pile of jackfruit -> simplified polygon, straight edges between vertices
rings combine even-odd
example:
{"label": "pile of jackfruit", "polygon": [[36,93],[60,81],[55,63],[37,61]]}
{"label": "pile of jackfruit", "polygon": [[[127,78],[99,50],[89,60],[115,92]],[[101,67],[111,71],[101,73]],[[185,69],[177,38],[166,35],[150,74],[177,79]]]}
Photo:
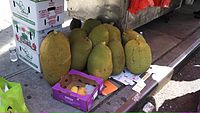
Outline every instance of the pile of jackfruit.
{"label": "pile of jackfruit", "polygon": [[82,71],[85,71],[90,74],[107,80],[111,75],[118,75],[123,71],[125,67],[131,72],[135,74],[140,74],[146,71],[150,66],[152,61],[152,57],[151,50],[149,46],[142,35],[131,29],[127,29],[121,33],[119,29],[111,24],[101,23],[101,21],[94,19],[88,19],[81,28],[75,28],[70,32],[69,36],[65,37],[63,33],[59,32],[53,32],[48,35],[43,41],[41,45],[40,52],[40,57],[41,65],[44,76],[45,79],[52,85],[59,81],[60,77],[66,74],[70,69],[74,69]]}

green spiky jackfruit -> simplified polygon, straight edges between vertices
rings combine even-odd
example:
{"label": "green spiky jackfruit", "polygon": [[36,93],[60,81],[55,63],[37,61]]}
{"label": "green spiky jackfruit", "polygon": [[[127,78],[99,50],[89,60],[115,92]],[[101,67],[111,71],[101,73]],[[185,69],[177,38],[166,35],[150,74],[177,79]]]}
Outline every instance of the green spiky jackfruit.
{"label": "green spiky jackfruit", "polygon": [[125,46],[126,65],[129,71],[130,71],[135,74],[140,74],[146,71],[150,66],[152,61],[152,57],[151,50],[148,44],[145,42],[141,40],[137,39],[136,40],[132,39],[133,40],[128,41]]}
{"label": "green spiky jackfruit", "polygon": [[92,29],[101,24],[101,21],[100,21],[96,19],[89,19],[87,20],[86,20],[82,28],[82,29],[86,31],[88,35],[92,30]]}
{"label": "green spiky jackfruit", "polygon": [[80,38],[75,42],[71,45],[72,61],[71,68],[73,69],[80,70],[80,71],[84,69],[85,69],[86,63],[87,65],[87,60],[90,52],[92,48],[92,42],[86,37],[84,38]]}
{"label": "green spiky jackfruit", "polygon": [[87,69],[88,69],[88,73],[95,76],[102,78],[105,80],[107,80],[110,75],[111,75],[113,67],[112,61],[112,57],[111,50],[104,44],[106,43],[100,43],[94,47],[91,52],[88,58]]}
{"label": "green spiky jackfruit", "polygon": [[135,31],[131,29],[127,29],[123,32],[122,36],[122,40],[124,45],[130,40],[138,38],[140,40],[146,42],[143,36]]}
{"label": "green spiky jackfruit", "polygon": [[50,85],[54,85],[57,81],[58,82],[61,77],[67,73],[70,67],[71,63],[71,58],[70,45],[68,40],[69,39],[64,36],[64,33],[55,31],[50,33],[49,33],[43,41],[42,41],[40,49],[40,61],[44,77],[49,83]]}
{"label": "green spiky jackfruit", "polygon": [[113,75],[120,74],[123,70],[125,66],[125,56],[124,49],[120,41],[116,40],[114,40],[110,42],[109,43],[108,45],[111,50],[112,54],[113,69],[112,73]]}
{"label": "green spiky jackfruit", "polygon": [[76,40],[80,38],[87,37],[87,33],[82,29],[80,28],[76,28],[74,29],[70,32],[69,37],[70,44],[73,44]]}
{"label": "green spiky jackfruit", "polygon": [[109,32],[109,41],[116,40],[120,41],[121,43],[121,34],[120,30],[116,27],[110,24],[104,24],[108,30]]}
{"label": "green spiky jackfruit", "polygon": [[89,38],[92,42],[93,46],[97,45],[99,43],[104,42],[108,43],[109,41],[109,32],[107,28],[102,24],[97,26],[91,31],[90,35],[89,33]]}

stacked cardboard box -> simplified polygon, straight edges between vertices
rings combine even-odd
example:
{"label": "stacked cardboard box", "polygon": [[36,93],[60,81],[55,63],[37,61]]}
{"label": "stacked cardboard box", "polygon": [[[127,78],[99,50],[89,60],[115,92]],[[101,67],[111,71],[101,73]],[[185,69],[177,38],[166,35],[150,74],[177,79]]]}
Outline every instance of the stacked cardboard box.
{"label": "stacked cardboard box", "polygon": [[53,30],[61,30],[62,26],[62,24],[64,21],[64,0],[10,0],[11,12],[12,10],[13,18],[12,16],[13,22],[13,31],[16,42],[17,49],[18,55],[19,58],[37,71],[41,73],[40,61],[39,57],[40,53],[39,49],[42,41],[48,33],[52,31]]}

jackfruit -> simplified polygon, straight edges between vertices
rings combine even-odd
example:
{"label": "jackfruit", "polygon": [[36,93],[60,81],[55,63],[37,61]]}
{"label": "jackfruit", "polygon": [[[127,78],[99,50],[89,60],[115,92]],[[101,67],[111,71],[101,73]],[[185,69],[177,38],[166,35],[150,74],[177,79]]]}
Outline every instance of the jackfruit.
{"label": "jackfruit", "polygon": [[125,56],[124,49],[120,41],[116,40],[114,40],[110,42],[109,43],[108,45],[111,50],[112,54],[113,69],[112,74],[114,75],[118,74],[122,72],[125,66]]}
{"label": "jackfruit", "polygon": [[40,61],[44,77],[49,83],[50,85],[54,85],[57,81],[58,82],[61,77],[67,73],[70,67],[71,63],[71,58],[70,45],[68,40],[69,39],[64,36],[64,33],[60,32],[52,31],[54,32],[49,33],[43,41],[42,41],[40,49]]}
{"label": "jackfruit", "polygon": [[108,30],[109,32],[109,41],[116,40],[120,41],[121,43],[121,34],[120,30],[116,27],[110,24],[104,24]]}
{"label": "jackfruit", "polygon": [[140,74],[146,71],[150,66],[152,61],[152,57],[151,50],[148,44],[145,42],[141,40],[137,39],[136,40],[132,39],[133,40],[128,41],[125,46],[126,65],[129,71],[135,74]]}
{"label": "jackfruit", "polygon": [[76,40],[80,38],[87,37],[87,33],[82,29],[80,28],[76,28],[74,29],[70,32],[69,37],[70,44],[73,44]]}
{"label": "jackfruit", "polygon": [[92,42],[93,46],[94,46],[101,42],[105,42],[108,43],[109,41],[109,32],[107,28],[102,24],[97,26],[91,31],[90,35],[89,33],[89,38]]}
{"label": "jackfruit", "polygon": [[89,56],[87,66],[88,73],[95,76],[102,78],[105,80],[107,80],[110,75],[111,75],[113,67],[112,60],[112,56],[111,51],[105,44],[105,42],[101,43],[100,43],[94,47]]}
{"label": "jackfruit", "polygon": [[123,32],[122,36],[122,40],[124,45],[130,40],[138,38],[140,40],[146,42],[143,36],[135,31],[131,29],[127,29]]}
{"label": "jackfruit", "polygon": [[86,20],[82,28],[82,29],[86,31],[87,35],[88,34],[92,31],[92,29],[101,24],[101,21],[100,21],[96,19],[91,19],[91,18],[87,20]]}
{"label": "jackfruit", "polygon": [[72,69],[81,70],[79,71],[84,70],[85,66],[86,66],[88,57],[90,52],[92,48],[92,42],[86,37],[84,38],[80,38],[75,41],[77,42],[75,42],[71,45],[72,61],[71,67]]}

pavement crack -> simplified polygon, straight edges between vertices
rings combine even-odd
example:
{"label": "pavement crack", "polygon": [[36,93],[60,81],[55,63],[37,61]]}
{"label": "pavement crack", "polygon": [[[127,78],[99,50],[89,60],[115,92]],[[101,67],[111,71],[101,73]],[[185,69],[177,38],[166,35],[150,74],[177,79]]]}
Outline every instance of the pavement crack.
{"label": "pavement crack", "polygon": [[8,74],[5,78],[5,79],[9,79],[22,73],[31,69],[29,66],[28,68],[26,68],[17,72],[10,74]]}

